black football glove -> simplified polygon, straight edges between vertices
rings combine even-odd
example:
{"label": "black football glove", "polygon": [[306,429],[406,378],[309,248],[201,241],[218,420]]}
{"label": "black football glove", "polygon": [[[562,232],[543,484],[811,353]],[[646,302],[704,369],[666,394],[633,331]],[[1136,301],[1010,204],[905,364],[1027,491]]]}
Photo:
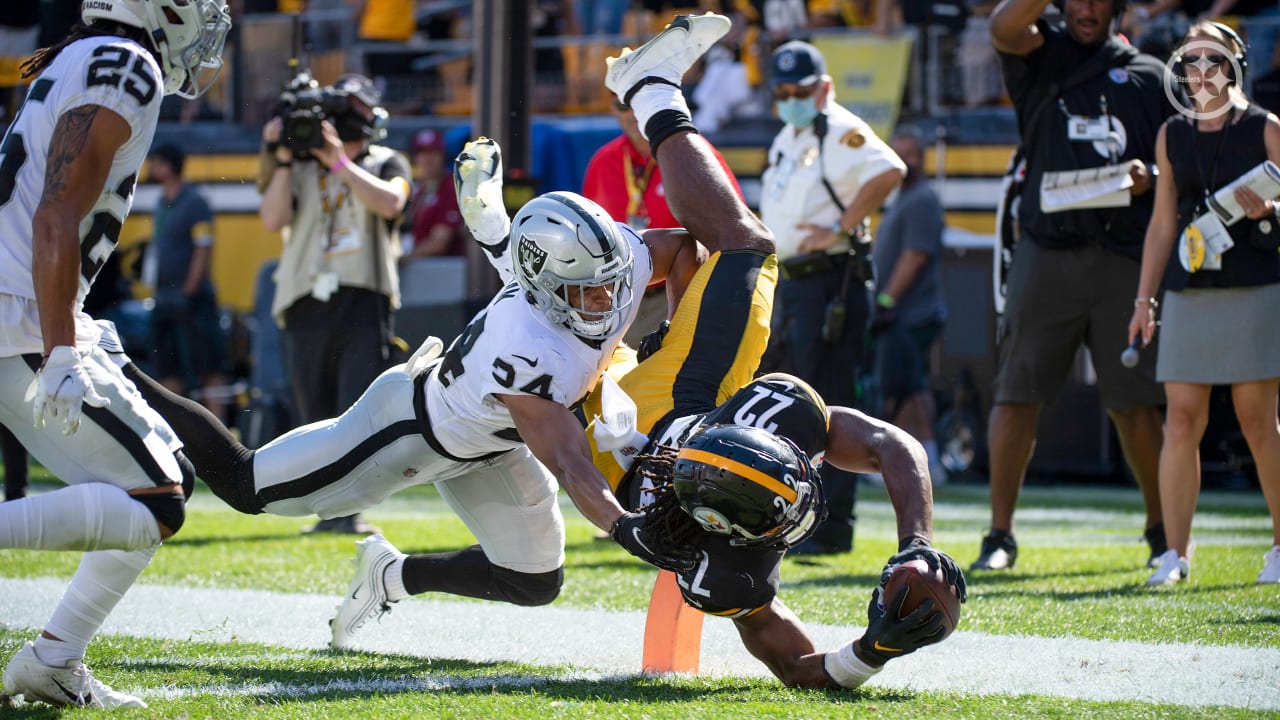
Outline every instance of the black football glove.
{"label": "black football glove", "polygon": [[883,595],[883,585],[876,588],[868,608],[868,626],[866,632],[858,641],[858,655],[866,662],[877,667],[882,666],[890,660],[909,654],[920,648],[940,641],[943,637],[943,613],[936,609],[933,599],[927,599],[913,612],[903,619],[898,617],[910,587],[904,585],[881,606],[879,600]]}
{"label": "black football glove", "polygon": [[645,335],[639,344],[637,355],[637,362],[643,361],[661,349],[663,341],[670,327],[669,322],[664,320],[655,330]]}
{"label": "black football glove", "polygon": [[646,515],[638,512],[625,512],[615,522],[610,531],[612,539],[634,556],[656,567],[678,573],[693,569],[700,559],[700,553],[695,547],[684,545],[674,545],[658,535],[651,529],[645,527]]}
{"label": "black football glove", "polygon": [[967,584],[961,568],[945,553],[933,547],[924,538],[914,537],[901,543],[899,552],[890,558],[882,571],[881,588],[886,582],[893,567],[904,562],[916,559],[924,560],[932,572],[941,569],[947,582],[955,588],[961,603],[967,601]]}

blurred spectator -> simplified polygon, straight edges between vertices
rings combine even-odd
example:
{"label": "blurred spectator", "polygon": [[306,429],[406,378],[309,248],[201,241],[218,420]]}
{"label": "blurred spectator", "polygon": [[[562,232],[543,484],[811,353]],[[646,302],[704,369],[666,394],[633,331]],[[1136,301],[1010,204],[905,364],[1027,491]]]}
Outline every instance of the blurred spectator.
{"label": "blurred spectator", "polygon": [[[626,223],[636,229],[681,227],[668,206],[657,161],[651,156],[649,143],[642,135],[633,111],[615,102],[610,105],[623,133],[604,145],[590,157],[585,173],[582,194],[600,205],[614,220]],[[638,348],[640,339],[669,317],[664,286],[660,284],[646,289],[639,314],[625,337],[628,344]],[[722,168],[740,197],[742,193],[735,177],[724,158],[713,148]]]}
{"label": "blurred spectator", "polygon": [[936,412],[932,391],[931,354],[945,323],[946,312],[941,285],[944,215],[943,206],[925,174],[923,142],[917,133],[902,129],[891,138],[891,147],[907,166],[899,193],[886,210],[877,231],[873,257],[876,281],[875,304],[872,313],[871,328],[876,348],[876,369],[883,406],[883,418],[906,430],[924,446],[928,457],[930,476],[935,486],[946,482],[946,469],[941,465],[933,428]]}
{"label": "blurred spectator", "polygon": [[350,0],[351,4],[355,5],[358,22],[358,38],[362,41],[383,41],[397,43],[408,42],[416,30],[415,0]]}
{"label": "blurred spectator", "polygon": [[37,49],[40,29],[40,10],[38,4],[29,0],[10,0],[0,4],[0,123],[7,123],[23,100],[25,83],[21,82],[19,66],[23,60]]}
{"label": "blurred spectator", "polygon": [[696,83],[688,95],[693,113],[692,120],[702,133],[714,133],[731,122],[734,117],[760,115],[765,111],[748,79],[747,66],[734,58],[732,50],[718,44],[708,50],[697,66],[702,71]]}
{"label": "blurred spectator", "polygon": [[1187,8],[1187,15],[1197,20],[1212,20],[1226,16],[1233,16],[1246,42],[1246,57],[1249,72],[1243,89],[1248,93],[1252,91],[1251,80],[1266,75],[1275,65],[1275,56],[1280,30],[1280,3],[1275,0],[1214,0],[1205,11],[1193,15],[1192,8]]}
{"label": "blurred spectator", "polygon": [[[864,352],[868,312],[869,250],[868,215],[880,209],[887,195],[900,181],[906,166],[866,123],[836,102],[833,82],[821,53],[809,43],[793,41],[780,46],[771,57],[771,79],[778,115],[786,124],[772,142],[762,182],[760,209],[762,219],[776,238],[781,277],[778,290],[782,325],[773,332],[786,337],[789,371],[811,384],[828,403],[856,407],[860,404],[857,379]],[[827,464],[820,469],[830,514],[814,536],[791,551],[803,554],[821,554],[850,551],[853,544],[856,476]]]}
{"label": "blurred spectator", "polygon": [[417,258],[435,256],[466,256],[463,224],[452,179],[446,168],[444,136],[442,132],[427,128],[416,133],[411,143],[410,151],[415,177],[415,188],[408,204],[408,232],[403,240],[408,251],[399,259],[402,265]]}
{"label": "blurred spectator", "polygon": [[957,51],[957,62],[961,71],[964,104],[968,107],[976,107],[999,104],[1004,97],[999,58],[991,42],[989,32],[989,15],[998,3],[994,0],[983,0],[970,5],[971,13],[960,36]]}
{"label": "blurred spectator", "polygon": [[[534,48],[534,72],[535,76],[534,99],[535,112],[560,112],[568,97],[566,83],[572,79],[566,76],[565,50],[558,46]],[[534,4],[530,19],[531,32],[536,40],[572,37],[581,34],[579,25],[572,0],[533,0]],[[568,46],[568,50],[576,53],[577,47]]]}
{"label": "blurred spectator", "polygon": [[214,238],[212,230],[213,214],[209,204],[196,187],[183,181],[185,154],[174,144],[162,144],[152,149],[148,164],[149,179],[161,185],[161,202],[155,210],[153,234],[149,250],[155,278],[147,278],[153,289],[154,305],[151,316],[151,341],[152,375],[167,388],[176,393],[194,396],[220,420],[227,421],[225,397],[220,391],[225,384],[227,345],[220,326],[215,292],[210,277]]}

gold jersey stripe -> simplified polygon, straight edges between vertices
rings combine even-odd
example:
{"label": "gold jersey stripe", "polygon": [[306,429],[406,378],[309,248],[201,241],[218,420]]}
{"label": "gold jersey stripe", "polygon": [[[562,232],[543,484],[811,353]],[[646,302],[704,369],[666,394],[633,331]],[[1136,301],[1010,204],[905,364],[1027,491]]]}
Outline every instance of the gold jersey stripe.
{"label": "gold jersey stripe", "polygon": [[732,472],[768,489],[789,502],[796,502],[797,494],[795,490],[760,471],[738,462],[706,451],[686,448],[681,450],[678,454],[678,459],[688,459],[693,461],[700,462]]}

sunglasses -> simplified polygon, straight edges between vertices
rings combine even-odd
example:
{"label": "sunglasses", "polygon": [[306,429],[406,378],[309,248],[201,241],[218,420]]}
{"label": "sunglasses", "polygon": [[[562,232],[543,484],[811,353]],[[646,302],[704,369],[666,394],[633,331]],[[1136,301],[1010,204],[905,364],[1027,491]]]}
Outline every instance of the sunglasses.
{"label": "sunglasses", "polygon": [[781,86],[773,89],[773,96],[776,101],[784,101],[792,98],[799,99],[806,99],[814,95],[820,84],[819,82],[814,82],[807,85],[794,85],[794,91]]}
{"label": "sunglasses", "polygon": [[1180,57],[1180,62],[1185,65],[1191,65],[1196,63],[1203,59],[1208,61],[1211,65],[1220,65],[1224,63],[1228,60],[1227,56],[1216,54],[1197,55],[1191,54],[1185,54]]}

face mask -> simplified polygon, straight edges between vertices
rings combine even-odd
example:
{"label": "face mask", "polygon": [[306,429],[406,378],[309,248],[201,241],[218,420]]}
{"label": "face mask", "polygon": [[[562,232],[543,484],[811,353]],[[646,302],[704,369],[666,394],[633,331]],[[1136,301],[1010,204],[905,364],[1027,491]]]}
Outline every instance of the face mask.
{"label": "face mask", "polygon": [[816,105],[816,99],[812,97],[804,99],[793,98],[777,101],[777,110],[779,118],[784,122],[798,128],[804,128],[809,126],[819,114]]}

